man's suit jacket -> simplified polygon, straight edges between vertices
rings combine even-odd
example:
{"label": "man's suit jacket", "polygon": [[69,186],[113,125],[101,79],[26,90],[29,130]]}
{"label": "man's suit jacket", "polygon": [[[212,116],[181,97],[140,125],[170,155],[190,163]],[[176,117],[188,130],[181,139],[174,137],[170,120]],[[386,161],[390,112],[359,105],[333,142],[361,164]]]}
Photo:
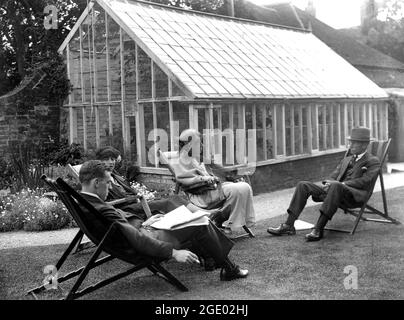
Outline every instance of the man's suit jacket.
{"label": "man's suit jacket", "polygon": [[352,169],[352,174],[348,177],[344,178],[344,175],[348,168],[349,163],[353,156],[344,157],[334,171],[330,176],[331,180],[335,180],[343,182],[353,194],[355,201],[362,203],[367,200],[366,197],[368,193],[372,187],[372,182],[377,178],[377,174],[380,166],[380,162],[378,158],[366,152],[362,157],[362,158],[356,161]]}
{"label": "man's suit jacket", "polygon": [[[98,220],[89,221],[88,225],[92,226],[91,232],[100,240],[112,223],[117,222],[117,227],[120,232],[111,239],[111,245],[116,246],[114,247],[122,246],[122,249],[133,248],[139,253],[154,257],[166,259],[171,257],[173,248],[171,243],[158,240],[149,236],[147,230],[141,227],[141,225],[144,220],[134,215],[129,214],[108,204],[97,197],[82,193],[82,197],[90,203],[99,212],[105,217],[108,222],[107,225]],[[87,211],[85,208],[81,207],[85,213]]]}

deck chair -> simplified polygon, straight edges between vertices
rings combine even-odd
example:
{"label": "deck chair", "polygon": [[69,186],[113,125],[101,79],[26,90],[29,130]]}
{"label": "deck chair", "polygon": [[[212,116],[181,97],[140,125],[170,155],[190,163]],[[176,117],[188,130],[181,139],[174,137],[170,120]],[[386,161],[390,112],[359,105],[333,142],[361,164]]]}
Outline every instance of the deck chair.
{"label": "deck chair", "polygon": [[79,172],[82,165],[80,164],[72,166],[71,164],[67,164],[66,166],[71,175],[78,181],[79,181]]}
{"label": "deck chair", "polygon": [[[372,181],[370,190],[367,196],[366,200],[360,208],[348,208],[340,207],[346,213],[352,215],[356,217],[352,230],[344,230],[333,228],[326,227],[327,230],[334,231],[349,233],[353,235],[357,229],[358,225],[361,220],[365,221],[369,221],[383,223],[399,224],[400,222],[392,218],[388,214],[388,209],[383,177],[383,170],[391,139],[380,141],[375,140],[370,142],[367,150],[373,155],[379,158],[380,162],[380,167],[377,174]],[[381,211],[368,204],[368,202],[372,196],[375,185],[378,178],[379,178],[381,187],[381,192],[383,204],[383,211]],[[382,219],[369,218],[364,216],[364,214],[370,214],[379,215]],[[350,156],[350,151],[349,149],[345,155],[346,156]]]}
{"label": "deck chair", "polygon": [[[115,223],[110,226],[107,232],[103,235],[102,239],[97,238],[91,231],[88,216],[90,215],[99,222],[104,223],[108,223],[106,219],[89,203],[78,193],[59,177],[55,181],[50,179],[42,175],[42,179],[56,192],[76,221],[80,229],[59,260],[56,265],[56,270],[59,272],[67,258],[84,234],[97,246],[95,251],[90,258],[86,265],[61,277],[58,278],[58,284],[77,276],[78,277],[73,286],[65,298],[67,300],[75,299],[85,295],[144,268],[149,269],[152,273],[161,277],[182,291],[188,291],[188,289],[173,275],[166,270],[161,264],[162,260],[140,254],[132,249],[120,249],[113,246],[108,240],[114,233],[120,232]],[[78,290],[88,274],[89,271],[113,259],[119,259],[134,266],[125,271],[110,277],[87,287],[79,291]],[[46,285],[44,284],[33,289],[29,290],[27,294],[31,294],[37,299],[36,295],[46,289]],[[84,214],[78,203],[86,208],[89,212]],[[99,258],[101,252],[107,253],[107,255]]]}
{"label": "deck chair", "polygon": [[[94,247],[94,244],[90,241],[84,241],[83,243],[83,239],[80,239],[74,251],[74,253],[77,253],[86,249]],[[79,181],[79,172],[82,165],[83,164],[80,164],[72,166],[71,164],[67,164],[67,168],[72,176],[78,181]],[[151,214],[150,209],[146,201],[143,197],[139,197],[141,201],[144,210],[148,218],[149,216],[150,218]],[[117,205],[126,201],[128,199],[126,198],[122,199],[119,199],[106,202],[112,205]]]}
{"label": "deck chair", "polygon": [[[176,175],[175,172],[176,161],[178,161],[178,156],[179,156],[177,151],[172,151],[164,152],[159,149],[158,154],[160,164],[165,165],[173,176],[175,183],[175,194],[178,194],[182,190],[187,197],[188,195],[186,190],[180,183],[175,180]],[[211,214],[210,218],[213,222],[217,222],[223,215],[226,215],[225,208],[219,207]],[[245,234],[240,235],[232,239],[242,238],[240,237],[248,236],[252,238],[256,236],[245,224],[243,227]],[[221,223],[217,223],[220,229]],[[250,179],[247,180],[250,184]]]}

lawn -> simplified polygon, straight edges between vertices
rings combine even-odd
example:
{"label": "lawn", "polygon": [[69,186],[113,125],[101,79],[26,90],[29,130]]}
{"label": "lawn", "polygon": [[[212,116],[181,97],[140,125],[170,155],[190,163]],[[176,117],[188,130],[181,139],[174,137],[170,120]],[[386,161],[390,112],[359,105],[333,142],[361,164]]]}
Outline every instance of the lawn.
{"label": "lawn", "polygon": [[[219,282],[219,271],[205,272],[201,267],[184,265],[173,262],[164,265],[189,288],[189,292],[181,292],[163,280],[146,270],[128,276],[82,298],[83,299],[105,299],[110,300],[121,299],[136,300],[171,299],[175,300],[254,299],[391,299],[404,299],[404,225],[389,225],[362,221],[354,235],[327,231],[323,240],[319,242],[309,243],[305,242],[304,235],[308,231],[301,231],[295,236],[273,237],[266,233],[266,228],[270,225],[276,225],[284,220],[284,215],[258,222],[255,239],[238,239],[230,256],[241,266],[249,269],[251,275],[245,279],[228,282]],[[65,249],[66,245],[46,246],[0,250],[0,299],[33,299],[25,294],[27,290],[41,284],[44,278],[43,269],[46,265],[54,264]],[[388,191],[389,210],[392,217],[404,222],[404,188],[397,188]],[[129,265],[113,260],[95,271],[91,271],[89,280],[96,281],[108,274],[122,270]],[[345,289],[344,279],[349,275],[343,272],[346,266],[355,266],[358,271],[358,289]],[[75,268],[89,258],[92,249],[70,257],[60,273]],[[61,285],[61,290],[50,290],[39,296],[40,299],[59,299],[72,286],[72,280]],[[332,222],[332,226],[349,228],[354,218],[339,211]],[[305,209],[301,218],[310,222],[315,222],[318,215],[318,206]],[[380,208],[380,194],[375,194],[372,201]]]}

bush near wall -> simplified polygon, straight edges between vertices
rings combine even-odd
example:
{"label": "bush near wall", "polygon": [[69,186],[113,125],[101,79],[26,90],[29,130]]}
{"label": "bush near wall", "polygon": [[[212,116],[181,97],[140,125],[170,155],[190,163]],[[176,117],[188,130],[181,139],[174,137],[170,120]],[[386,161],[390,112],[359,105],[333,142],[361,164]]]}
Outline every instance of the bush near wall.
{"label": "bush near wall", "polygon": [[42,189],[24,189],[17,193],[0,196],[0,232],[20,230],[31,231],[56,230],[62,228],[74,226],[73,221],[69,213],[61,201],[55,199],[51,199],[44,196],[46,190]]}

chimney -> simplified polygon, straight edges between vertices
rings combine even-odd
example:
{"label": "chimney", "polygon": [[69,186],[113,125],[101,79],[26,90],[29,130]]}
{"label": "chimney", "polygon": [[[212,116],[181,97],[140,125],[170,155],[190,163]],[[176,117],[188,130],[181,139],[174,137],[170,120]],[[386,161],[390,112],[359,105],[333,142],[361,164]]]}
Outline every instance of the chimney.
{"label": "chimney", "polygon": [[227,8],[228,14],[229,16],[233,17],[235,16],[234,1],[235,0],[226,0],[227,4]]}
{"label": "chimney", "polygon": [[367,34],[369,30],[372,21],[374,21],[377,17],[378,12],[377,7],[376,1],[374,0],[366,0],[368,1],[364,1],[361,7],[361,26],[363,34]]}
{"label": "chimney", "polygon": [[306,8],[305,11],[314,17],[316,17],[316,11],[315,7],[314,2],[313,0],[309,0]]}
{"label": "chimney", "polygon": [[364,1],[361,7],[361,22],[362,24],[367,21],[370,20],[375,19],[377,15],[377,6],[375,1],[373,0],[366,0],[368,1]]}

